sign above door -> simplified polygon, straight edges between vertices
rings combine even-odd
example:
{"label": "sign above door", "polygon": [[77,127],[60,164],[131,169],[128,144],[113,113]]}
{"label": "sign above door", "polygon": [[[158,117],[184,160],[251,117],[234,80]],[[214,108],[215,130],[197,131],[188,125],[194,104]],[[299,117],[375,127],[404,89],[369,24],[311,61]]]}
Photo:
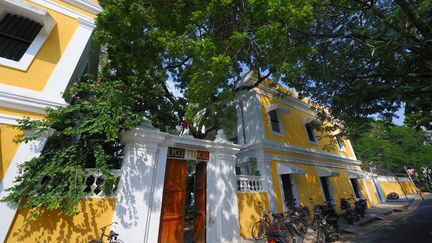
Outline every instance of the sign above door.
{"label": "sign above door", "polygon": [[168,147],[168,153],[167,157],[170,158],[175,158],[189,160],[195,160],[208,161],[209,159],[209,151],[192,150],[181,148]]}

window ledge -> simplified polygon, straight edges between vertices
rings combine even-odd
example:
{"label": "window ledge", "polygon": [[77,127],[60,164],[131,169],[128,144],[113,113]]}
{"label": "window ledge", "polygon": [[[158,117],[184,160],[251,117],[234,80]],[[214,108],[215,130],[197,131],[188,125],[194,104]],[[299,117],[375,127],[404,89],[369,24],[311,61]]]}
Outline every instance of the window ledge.
{"label": "window ledge", "polygon": [[271,134],[281,137],[285,137],[285,133],[284,135],[283,131],[281,132],[273,131],[271,128],[270,130]]}

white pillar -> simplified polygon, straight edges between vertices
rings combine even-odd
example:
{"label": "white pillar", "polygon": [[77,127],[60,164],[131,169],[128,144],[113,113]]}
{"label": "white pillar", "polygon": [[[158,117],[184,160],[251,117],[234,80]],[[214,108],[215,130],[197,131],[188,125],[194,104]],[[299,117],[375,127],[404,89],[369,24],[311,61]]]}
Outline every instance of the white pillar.
{"label": "white pillar", "polygon": [[[27,143],[21,143],[16,153],[7,170],[3,179],[0,183],[0,198],[3,198],[9,194],[4,190],[11,187],[12,187],[15,179],[19,173],[19,165],[39,155],[45,144],[48,134],[46,134],[35,140],[31,141]],[[4,242],[6,238],[8,232],[14,219],[17,210],[18,204],[12,204],[0,203],[1,226],[0,229],[0,242]],[[33,131],[26,131],[25,134],[27,137],[33,135]]]}
{"label": "white pillar", "polygon": [[158,147],[160,143],[165,140],[165,134],[159,132],[159,131],[145,124],[135,129],[130,131],[123,135],[122,141],[125,145],[125,154],[122,166],[120,182],[118,188],[115,212],[114,211],[113,221],[119,224],[114,228],[124,242],[135,242],[139,243],[150,242],[157,242],[159,225],[160,211],[162,200],[163,181],[166,163],[167,149]]}
{"label": "white pillar", "polygon": [[235,155],[239,150],[238,146],[227,142],[225,139],[221,138],[221,132],[218,130],[218,135],[215,141],[216,143],[214,147],[210,151],[210,158],[207,167],[207,203],[206,207],[207,215],[207,227],[206,242],[210,243],[215,242],[236,242],[240,241],[239,225],[238,218],[237,187],[235,171],[236,158]]}

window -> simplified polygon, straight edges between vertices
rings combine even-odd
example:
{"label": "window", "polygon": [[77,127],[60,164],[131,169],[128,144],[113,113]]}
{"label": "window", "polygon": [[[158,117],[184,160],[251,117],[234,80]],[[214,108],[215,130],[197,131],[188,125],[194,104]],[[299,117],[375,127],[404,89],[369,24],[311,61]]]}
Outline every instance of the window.
{"label": "window", "polygon": [[325,201],[329,202],[333,204],[335,203],[334,200],[333,193],[330,182],[328,177],[319,177],[320,179],[321,185],[323,190]]}
{"label": "window", "polygon": [[336,135],[336,138],[338,146],[341,151],[345,150],[345,147],[344,142],[342,137],[338,135]]}
{"label": "window", "polygon": [[272,131],[280,133],[281,131],[279,121],[278,115],[276,110],[273,110],[268,113],[270,118],[271,128]]}
{"label": "window", "polygon": [[55,20],[52,18],[48,12],[32,5],[30,5],[22,1],[14,0],[6,0],[4,1],[0,1],[0,65],[24,71],[28,70],[31,64],[56,24]]}
{"label": "window", "polygon": [[38,34],[42,28],[42,25],[31,20],[20,16],[8,13],[0,21],[0,57],[10,59],[18,62],[25,53],[29,47],[32,42]]}
{"label": "window", "polygon": [[309,141],[313,143],[317,143],[317,140],[314,133],[314,129],[312,123],[310,122],[305,124],[307,134]]}

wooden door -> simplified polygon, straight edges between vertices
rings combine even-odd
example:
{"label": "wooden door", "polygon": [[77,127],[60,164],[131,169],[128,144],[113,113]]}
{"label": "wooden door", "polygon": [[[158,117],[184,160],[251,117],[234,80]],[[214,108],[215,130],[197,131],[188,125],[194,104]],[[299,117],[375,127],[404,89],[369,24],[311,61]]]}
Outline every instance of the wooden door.
{"label": "wooden door", "polygon": [[206,162],[199,161],[196,165],[196,169],[194,191],[195,204],[194,205],[194,233],[193,231],[194,242],[205,242],[206,235],[205,235],[206,213],[205,215],[206,209]]}
{"label": "wooden door", "polygon": [[186,175],[187,171],[186,166],[186,161],[182,160],[168,159],[166,166],[162,206],[159,239],[159,243],[183,243],[185,219],[185,206],[186,184]]}

